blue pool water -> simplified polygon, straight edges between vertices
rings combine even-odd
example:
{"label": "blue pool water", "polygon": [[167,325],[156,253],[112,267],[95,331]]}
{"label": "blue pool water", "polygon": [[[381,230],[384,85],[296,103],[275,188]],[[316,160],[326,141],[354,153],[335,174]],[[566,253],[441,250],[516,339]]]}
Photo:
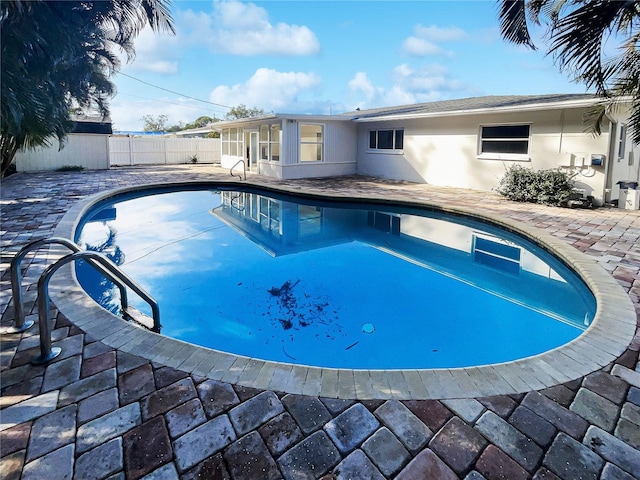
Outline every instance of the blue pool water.
{"label": "blue pool water", "polygon": [[[213,188],[176,191],[161,190],[116,197],[99,204],[84,217],[75,235],[79,245],[105,253],[160,302],[162,334],[206,347],[267,360],[335,368],[378,369],[454,368],[503,362],[538,354],[571,341],[585,330],[595,315],[595,298],[579,278],[556,258],[522,237],[471,219],[420,209],[385,205],[320,202],[256,191],[228,191]],[[119,306],[117,289],[89,267],[78,264],[77,275],[82,286],[99,304],[117,313]],[[151,314],[146,304],[131,293],[129,302],[145,313]]]}

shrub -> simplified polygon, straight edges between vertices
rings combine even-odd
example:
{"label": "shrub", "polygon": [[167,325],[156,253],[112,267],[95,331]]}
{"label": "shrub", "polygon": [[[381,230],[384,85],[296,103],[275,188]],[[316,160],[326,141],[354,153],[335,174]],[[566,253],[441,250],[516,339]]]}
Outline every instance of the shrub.
{"label": "shrub", "polygon": [[518,165],[513,165],[506,172],[500,181],[497,192],[513,201],[537,203],[557,206],[562,205],[576,192],[567,173],[557,169],[541,170],[535,170]]}

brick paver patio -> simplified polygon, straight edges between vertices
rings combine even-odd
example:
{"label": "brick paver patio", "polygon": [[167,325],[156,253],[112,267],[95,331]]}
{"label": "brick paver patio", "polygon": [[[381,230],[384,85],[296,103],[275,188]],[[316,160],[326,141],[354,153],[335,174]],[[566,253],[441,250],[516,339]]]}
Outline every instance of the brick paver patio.
{"label": "brick paver patio", "polygon": [[[446,400],[382,400],[362,401],[322,398],[252,389],[188,374],[106,346],[54,311],[53,345],[63,346],[63,354],[46,367],[29,364],[38,353],[37,325],[25,333],[1,335],[0,470],[3,479],[246,479],[528,479],[640,479],[640,337],[612,364],[585,377],[543,390],[514,395]],[[629,294],[640,319],[640,212],[613,209],[573,210],[509,202],[492,193],[453,189],[359,177],[288,181],[252,177],[252,181],[307,191],[346,195],[360,193],[467,206],[539,227],[597,260]],[[0,304],[3,326],[11,325],[13,312],[10,302],[9,262],[21,245],[37,237],[50,236],[68,208],[95,192],[123,186],[194,179],[228,180],[228,172],[214,167],[199,165],[139,168],[122,168],[98,172],[18,174],[2,181],[2,254]],[[25,283],[29,284],[26,307],[33,319],[35,282],[48,263],[45,250],[24,259]]]}

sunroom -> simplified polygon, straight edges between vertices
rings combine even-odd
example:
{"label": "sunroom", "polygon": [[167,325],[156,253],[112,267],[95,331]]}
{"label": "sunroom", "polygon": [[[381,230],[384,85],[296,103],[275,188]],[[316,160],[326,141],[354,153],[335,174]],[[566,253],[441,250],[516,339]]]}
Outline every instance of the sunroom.
{"label": "sunroom", "polygon": [[333,116],[292,115],[273,114],[264,116],[220,122],[214,126],[221,134],[221,165],[237,174],[243,171],[284,179],[330,176],[354,174],[356,170],[356,125],[351,122],[351,117],[339,115]]}

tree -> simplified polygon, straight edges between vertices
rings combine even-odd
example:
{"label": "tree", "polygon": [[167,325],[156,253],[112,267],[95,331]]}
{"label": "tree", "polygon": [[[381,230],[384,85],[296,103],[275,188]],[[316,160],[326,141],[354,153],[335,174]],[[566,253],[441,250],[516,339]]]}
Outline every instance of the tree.
{"label": "tree", "polygon": [[185,126],[183,122],[181,121],[178,122],[178,123],[167,128],[166,127],[166,132],[170,132],[169,133],[173,132],[177,132],[185,129]]}
{"label": "tree", "polygon": [[[548,54],[552,55],[560,69],[573,75],[576,81],[584,83],[588,89],[593,89],[602,100],[586,116],[585,121],[594,133],[599,134],[606,114],[618,108],[622,102],[631,101],[631,113],[629,125],[634,143],[640,143],[640,54],[637,49],[640,38],[640,3],[632,1],[582,0],[499,0],[502,38],[514,43],[536,48],[530,35],[527,20],[547,26]],[[619,42],[618,54],[610,57],[606,54],[611,50],[610,41]]]}
{"label": "tree", "polygon": [[218,121],[210,117],[206,116],[201,116],[197,118],[197,119],[190,123],[186,124],[184,128],[187,129],[191,129],[204,127],[214,122],[214,121]]}
{"label": "tree", "polygon": [[149,115],[142,116],[140,120],[143,122],[143,130],[146,132],[164,132],[168,130],[168,115],[162,114],[156,117]]}
{"label": "tree", "polygon": [[226,120],[233,120],[242,118],[246,118],[260,116],[265,114],[264,110],[256,107],[251,108],[247,108],[243,103],[237,106],[230,109],[230,110],[226,115]]}
{"label": "tree", "polygon": [[70,117],[71,109],[96,110],[105,116],[109,113],[108,100],[115,90],[109,77],[118,70],[120,63],[116,54],[117,49],[126,53],[129,60],[135,56],[133,40],[147,24],[155,31],[175,33],[168,7],[170,0],[104,0],[73,2],[69,1],[15,0],[3,0],[0,4],[0,68],[2,72],[0,91],[0,150],[2,159],[0,175],[4,174],[19,149],[27,149],[50,144],[55,137],[62,143],[73,124]]}

